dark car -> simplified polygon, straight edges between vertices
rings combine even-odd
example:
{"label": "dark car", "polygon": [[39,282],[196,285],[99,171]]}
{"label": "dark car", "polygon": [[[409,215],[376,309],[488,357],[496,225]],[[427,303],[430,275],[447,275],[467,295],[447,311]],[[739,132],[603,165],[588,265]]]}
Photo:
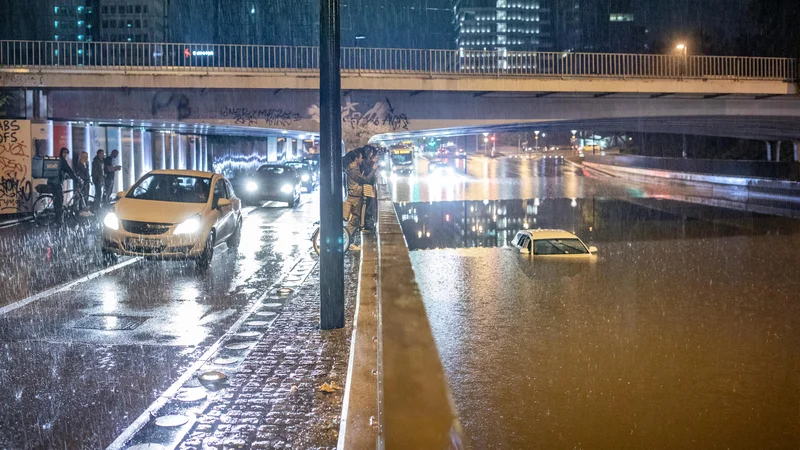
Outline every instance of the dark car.
{"label": "dark car", "polygon": [[242,186],[237,191],[245,202],[249,204],[256,204],[265,201],[277,201],[286,202],[289,207],[293,207],[299,203],[302,187],[300,174],[292,167],[285,164],[268,164],[258,168],[255,174],[246,178]]}
{"label": "dark car", "polygon": [[295,169],[300,177],[302,187],[308,192],[313,192],[318,183],[318,172],[315,168],[304,162],[288,162],[286,165]]}

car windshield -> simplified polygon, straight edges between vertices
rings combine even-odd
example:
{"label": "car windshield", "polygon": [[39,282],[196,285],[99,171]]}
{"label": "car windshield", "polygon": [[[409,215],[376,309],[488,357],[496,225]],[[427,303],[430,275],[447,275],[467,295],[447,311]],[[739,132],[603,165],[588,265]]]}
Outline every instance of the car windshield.
{"label": "car windshield", "polygon": [[293,163],[287,163],[287,166],[297,169],[302,170],[307,169],[307,168],[306,164],[295,162]]}
{"label": "car windshield", "polygon": [[536,239],[534,242],[534,255],[552,255],[575,254],[586,254],[589,252],[579,239]]}
{"label": "car windshield", "polygon": [[294,172],[290,168],[281,166],[263,166],[258,169],[258,173],[266,175],[285,176],[292,174]]}
{"label": "car windshield", "polygon": [[186,203],[203,203],[207,202],[210,188],[210,178],[165,174],[153,174],[145,177],[138,182],[129,192],[125,198],[157,201]]}
{"label": "car windshield", "polygon": [[393,154],[392,159],[393,163],[398,164],[408,163],[412,162],[412,155],[409,153],[405,153],[403,154]]}

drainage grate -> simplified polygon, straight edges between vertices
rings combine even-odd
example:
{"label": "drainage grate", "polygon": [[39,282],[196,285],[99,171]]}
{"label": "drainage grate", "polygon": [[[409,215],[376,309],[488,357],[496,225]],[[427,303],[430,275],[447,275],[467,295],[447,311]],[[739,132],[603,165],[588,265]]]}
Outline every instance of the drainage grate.
{"label": "drainage grate", "polygon": [[150,317],[127,316],[119,315],[91,315],[79,321],[74,327],[80,329],[111,330],[133,330],[137,328]]}

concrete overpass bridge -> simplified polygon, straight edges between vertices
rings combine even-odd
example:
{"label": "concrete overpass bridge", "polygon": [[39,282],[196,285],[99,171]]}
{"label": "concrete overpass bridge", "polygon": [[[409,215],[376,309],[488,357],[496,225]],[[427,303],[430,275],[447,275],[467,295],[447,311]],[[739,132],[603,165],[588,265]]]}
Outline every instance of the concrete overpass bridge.
{"label": "concrete overpass bridge", "polygon": [[[347,147],[359,146],[376,136],[401,137],[437,129],[443,133],[471,133],[486,130],[513,130],[532,125],[590,130],[688,133],[779,141],[800,139],[797,61],[793,59],[734,57],[566,53],[476,52],[437,50],[343,48],[341,57],[343,98],[342,105],[343,133]],[[291,133],[295,139],[319,131],[318,96],[318,53],[315,47],[288,47],[179,44],[0,41],[0,105],[0,117],[98,124],[114,129],[115,141],[127,142],[126,133],[136,130],[187,135],[232,134],[265,138],[269,159],[292,153],[293,149],[280,149],[281,133]]]}

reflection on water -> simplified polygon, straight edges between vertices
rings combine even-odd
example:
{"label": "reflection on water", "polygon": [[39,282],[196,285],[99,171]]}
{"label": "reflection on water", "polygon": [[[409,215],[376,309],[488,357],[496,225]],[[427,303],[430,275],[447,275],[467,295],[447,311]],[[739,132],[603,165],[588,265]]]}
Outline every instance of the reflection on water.
{"label": "reflection on water", "polygon": [[572,199],[568,198],[405,203],[397,203],[395,207],[410,250],[442,248],[479,247],[505,247],[520,229],[563,229],[576,234],[586,242],[632,241],[772,234],[794,234],[800,232],[800,222],[786,218],[780,218],[757,213],[655,198],[630,198],[621,199]]}
{"label": "reflection on water", "polygon": [[[410,247],[441,249],[411,252],[415,273],[470,449],[530,449],[592,448],[721,449],[800,448],[800,375],[800,338],[798,293],[800,289],[800,221],[655,199],[595,200],[548,199],[511,201],[397,205]],[[509,248],[454,248],[459,247],[503,247],[504,237],[535,218],[537,226],[566,229],[599,243],[600,253],[595,264],[556,264],[522,255]]]}

